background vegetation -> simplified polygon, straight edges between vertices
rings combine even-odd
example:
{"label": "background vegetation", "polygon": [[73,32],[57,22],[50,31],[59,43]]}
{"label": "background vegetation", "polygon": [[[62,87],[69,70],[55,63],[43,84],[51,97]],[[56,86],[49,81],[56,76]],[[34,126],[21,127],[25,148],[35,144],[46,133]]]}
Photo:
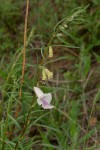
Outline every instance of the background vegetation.
{"label": "background vegetation", "polygon": [[[100,150],[100,83],[100,78],[100,0],[53,0],[43,0],[39,1],[35,0],[30,0],[29,5],[29,9],[27,33],[26,62],[24,81],[22,87],[22,94],[19,100],[19,92],[21,87],[20,83],[22,72],[22,63],[23,59],[22,54],[24,30],[24,23],[26,8],[26,4],[25,0],[16,1],[12,0],[0,0],[0,74],[0,150],[16,150],[14,149],[23,150],[64,150]],[[45,110],[39,106],[36,101],[36,97],[33,91],[33,86],[39,86],[45,93],[51,92],[53,96],[52,103],[55,107],[53,110]],[[54,73],[53,79],[43,82],[41,72],[39,68],[40,65],[44,65]],[[48,58],[48,43],[51,45],[54,51],[54,56],[52,59]],[[44,53],[46,53],[46,61],[44,61]],[[52,37],[55,32],[56,35],[53,39]],[[67,29],[64,25],[68,25]]]}

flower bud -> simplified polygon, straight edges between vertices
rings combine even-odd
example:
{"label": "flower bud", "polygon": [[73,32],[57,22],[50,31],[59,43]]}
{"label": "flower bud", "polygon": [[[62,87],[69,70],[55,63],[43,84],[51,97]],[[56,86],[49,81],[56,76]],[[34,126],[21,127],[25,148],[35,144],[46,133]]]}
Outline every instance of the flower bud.
{"label": "flower bud", "polygon": [[66,28],[68,28],[68,25],[66,24],[62,25]]}
{"label": "flower bud", "polygon": [[47,78],[45,71],[45,69],[43,69],[42,72],[42,80],[46,80]]}
{"label": "flower bud", "polygon": [[49,57],[53,57],[53,51],[52,46],[49,46]]}
{"label": "flower bud", "polygon": [[49,71],[46,67],[45,71],[46,75],[47,75],[48,79],[53,78],[53,72]]}
{"label": "flower bud", "polygon": [[43,68],[42,73],[42,80],[45,80],[53,78],[53,72],[49,71],[47,68]]}

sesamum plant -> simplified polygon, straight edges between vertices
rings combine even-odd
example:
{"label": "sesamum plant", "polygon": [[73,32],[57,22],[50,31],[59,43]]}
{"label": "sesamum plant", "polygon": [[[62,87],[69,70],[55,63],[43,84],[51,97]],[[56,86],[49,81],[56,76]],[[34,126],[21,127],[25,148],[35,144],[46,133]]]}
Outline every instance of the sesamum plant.
{"label": "sesamum plant", "polygon": [[[3,150],[11,150],[24,149],[28,150],[32,149],[35,145],[39,147],[36,149],[41,149],[41,147],[46,147],[51,150],[52,149],[66,149],[70,148],[70,146],[65,143],[69,141],[65,139],[67,137],[72,139],[73,143],[71,147],[74,150],[75,147],[79,148],[77,145],[77,140],[79,136],[79,130],[82,128],[77,124],[78,118],[76,117],[78,113],[78,105],[73,102],[70,114],[71,114],[71,118],[65,113],[57,107],[62,104],[59,103],[58,106],[56,101],[54,101],[53,93],[55,88],[48,84],[51,79],[52,81],[54,77],[54,73],[50,66],[51,63],[59,60],[54,60],[55,56],[54,46],[55,40],[59,39],[64,37],[64,31],[68,30],[70,24],[76,20],[79,16],[85,12],[86,8],[79,7],[71,12],[69,16],[63,19],[59,22],[57,24],[54,28],[51,38],[47,44],[43,45],[39,48],[39,52],[35,51],[35,49],[31,44],[37,35],[34,35],[34,29],[32,29],[26,41],[16,52],[14,56],[12,55],[12,62],[6,65],[6,71],[4,75],[4,79],[3,83],[1,87],[1,91],[2,95],[0,103],[0,149]],[[70,134],[70,138],[68,132],[64,131],[65,128],[60,129],[60,125],[58,121],[63,119],[63,120],[70,119],[67,123]],[[34,54],[36,58],[36,61],[33,65],[30,61],[30,54],[34,48]],[[50,144],[50,140],[53,140],[60,143],[56,145]],[[21,76],[24,71],[24,77]],[[48,140],[50,135],[52,139]],[[63,127],[66,126],[64,122]],[[61,134],[63,130],[64,135]],[[75,114],[74,110],[77,110]],[[44,143],[41,143],[43,139]],[[24,65],[23,62],[23,57],[24,59]],[[24,51],[26,47],[26,52]],[[52,104],[50,103],[52,99]],[[23,70],[23,66],[25,67]],[[58,87],[59,89],[62,87]],[[25,34],[24,37],[25,39]]]}

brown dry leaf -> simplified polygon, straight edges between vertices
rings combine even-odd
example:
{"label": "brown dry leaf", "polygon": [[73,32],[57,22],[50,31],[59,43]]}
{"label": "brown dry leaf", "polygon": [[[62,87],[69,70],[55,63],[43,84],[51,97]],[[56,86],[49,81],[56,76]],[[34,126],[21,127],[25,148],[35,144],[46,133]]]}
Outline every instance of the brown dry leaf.
{"label": "brown dry leaf", "polygon": [[97,122],[97,118],[95,117],[91,117],[89,121],[89,126],[91,126],[91,127],[95,126]]}

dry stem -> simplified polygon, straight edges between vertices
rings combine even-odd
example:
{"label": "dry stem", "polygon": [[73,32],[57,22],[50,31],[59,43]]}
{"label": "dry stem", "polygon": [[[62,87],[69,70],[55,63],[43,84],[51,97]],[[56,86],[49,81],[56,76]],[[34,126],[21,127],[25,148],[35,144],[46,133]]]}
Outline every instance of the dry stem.
{"label": "dry stem", "polygon": [[[27,26],[28,16],[29,4],[29,0],[26,0],[26,13],[25,18],[24,31],[24,46],[22,50],[23,59],[22,66],[22,74],[20,84],[19,98],[19,100],[20,100],[22,96],[22,87],[24,80],[25,69],[26,59],[26,52],[27,38]],[[18,117],[18,114],[20,110],[20,104],[17,108],[16,113],[16,117]]]}

